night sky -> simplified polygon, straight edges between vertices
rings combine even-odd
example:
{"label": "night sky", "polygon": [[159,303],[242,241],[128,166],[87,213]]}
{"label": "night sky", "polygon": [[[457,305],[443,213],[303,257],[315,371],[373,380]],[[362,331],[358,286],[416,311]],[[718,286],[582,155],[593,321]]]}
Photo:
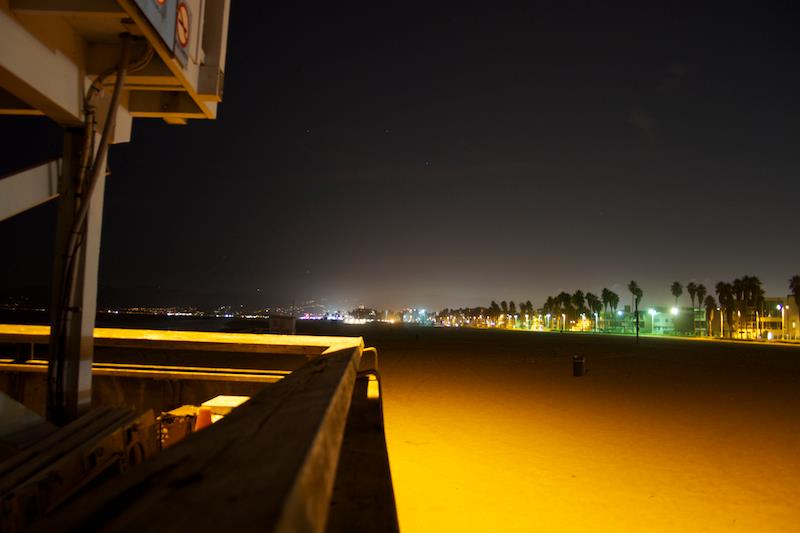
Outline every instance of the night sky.
{"label": "night sky", "polygon": [[[286,304],[315,298],[336,307],[448,307],[486,305],[491,299],[541,302],[562,290],[614,288],[627,301],[626,282],[635,278],[643,288],[645,305],[667,304],[671,281],[714,283],[747,274],[761,277],[768,295],[786,294],[788,277],[800,271],[798,184],[800,125],[800,15],[792,3],[720,3],[714,7],[644,2],[632,6],[558,2],[536,3],[522,12],[489,4],[446,8],[376,5],[371,9],[332,5],[322,10],[297,3],[233,2],[224,98],[217,121],[196,121],[179,128],[154,119],[135,122],[132,144],[112,146],[106,196],[100,280],[102,287],[180,293],[210,303]],[[48,284],[55,208],[48,206],[0,223],[0,276],[3,290]],[[4,139],[2,172],[59,153],[60,131],[45,120],[2,118]]]}

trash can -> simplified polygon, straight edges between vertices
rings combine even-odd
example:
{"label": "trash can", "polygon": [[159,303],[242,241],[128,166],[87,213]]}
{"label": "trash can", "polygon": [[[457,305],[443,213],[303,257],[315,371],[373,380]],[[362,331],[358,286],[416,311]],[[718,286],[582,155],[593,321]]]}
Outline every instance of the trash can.
{"label": "trash can", "polygon": [[586,364],[585,357],[578,355],[574,355],[572,359],[573,367],[573,377],[579,377],[583,376],[586,372]]}

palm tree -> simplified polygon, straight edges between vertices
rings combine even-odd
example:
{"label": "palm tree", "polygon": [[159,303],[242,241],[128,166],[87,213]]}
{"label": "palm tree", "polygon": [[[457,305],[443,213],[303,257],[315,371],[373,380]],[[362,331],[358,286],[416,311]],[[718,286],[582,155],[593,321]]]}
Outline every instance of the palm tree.
{"label": "palm tree", "polygon": [[704,299],[707,293],[706,287],[702,284],[698,284],[695,289],[695,292],[697,297],[698,307],[704,304]]}
{"label": "palm tree", "polygon": [[745,275],[742,279],[744,314],[745,312],[745,328],[748,332],[751,316],[751,311],[753,314],[753,320],[756,324],[757,329],[757,313],[762,313],[764,292],[761,280],[755,276]]}
{"label": "palm tree", "polygon": [[490,307],[488,312],[488,316],[492,318],[495,323],[498,321],[501,313],[501,309],[495,301],[491,301]]}
{"label": "palm tree", "polygon": [[[734,303],[733,302],[734,307],[737,312],[737,331],[741,331],[741,316],[742,310],[745,300],[745,291],[746,293],[745,282],[740,278],[735,278],[731,284]],[[731,318],[733,316],[731,311]]]}
{"label": "palm tree", "polygon": [[610,303],[610,305],[612,312],[616,313],[618,307],[619,301],[619,295],[613,291],[609,291]]}
{"label": "palm tree", "polygon": [[759,284],[756,288],[753,295],[753,299],[755,314],[754,318],[756,327],[757,334],[760,338],[761,333],[760,330],[759,317],[765,316],[765,293],[764,289],[760,285],[760,279]]}
{"label": "palm tree", "polygon": [[610,322],[613,328],[614,322],[614,315],[616,314],[619,302],[619,295],[611,290],[608,290],[607,296],[609,308],[611,315],[612,319]]}
{"label": "palm tree", "polygon": [[548,297],[543,305],[543,310],[545,314],[552,314],[555,309],[555,302],[553,297],[552,296],[548,296]]}
{"label": "palm tree", "polygon": [[[608,311],[612,308],[613,297],[614,293],[607,288],[603,288],[601,294],[601,298],[603,306],[604,314],[604,318],[607,320]],[[608,322],[604,320],[604,331]]]}
{"label": "palm tree", "polygon": [[564,331],[565,324],[567,317],[571,315],[572,309],[571,307],[572,297],[569,293],[563,291],[557,296],[557,300],[559,305],[560,316],[559,318],[561,326],[561,331]]}
{"label": "palm tree", "polygon": [[712,336],[712,330],[711,332],[712,322],[714,317],[714,313],[717,307],[717,304],[712,295],[708,295],[703,302],[705,309],[706,313],[707,331],[709,336]]}
{"label": "palm tree", "polygon": [[[695,298],[697,290],[697,286],[694,282],[690,282],[686,285],[686,289],[690,297],[693,309],[695,306]],[[698,300],[698,306],[702,305],[702,301]]]}
{"label": "palm tree", "polygon": [[[720,281],[716,284],[715,289],[718,297],[719,305],[721,309],[723,319],[727,320],[728,326],[729,336],[732,337],[732,329],[733,309],[735,305],[735,290],[733,284]],[[724,324],[721,328],[721,336],[724,336]]]}
{"label": "palm tree", "polygon": [[599,313],[603,310],[603,304],[600,298],[594,294],[589,291],[586,295],[586,299],[588,307],[591,313],[594,314],[595,328],[596,332],[599,325],[598,322]]}
{"label": "palm tree", "polygon": [[800,275],[794,275],[789,280],[789,288],[793,297],[797,309],[800,310]]}
{"label": "palm tree", "polygon": [[594,294],[588,291],[585,296],[588,308],[589,308],[590,312],[595,313],[599,313],[603,309],[603,305],[600,298]]}
{"label": "palm tree", "polygon": [[670,290],[672,294],[675,298],[675,303],[677,307],[678,304],[678,298],[682,295],[683,291],[683,287],[681,283],[676,281],[671,284]]}
{"label": "palm tree", "polygon": [[534,308],[530,300],[528,300],[524,303],[520,304],[520,312],[523,317],[526,327],[531,327],[533,323]]}
{"label": "palm tree", "polygon": [[585,304],[586,302],[584,293],[580,290],[576,290],[572,297],[572,304],[578,314],[579,315],[585,312],[586,308]]}
{"label": "palm tree", "polygon": [[628,288],[632,295],[634,302],[635,324],[635,331],[637,343],[638,343],[639,333],[639,316],[638,307],[641,300],[643,296],[643,292],[639,286],[637,282],[632,280],[628,285]]}

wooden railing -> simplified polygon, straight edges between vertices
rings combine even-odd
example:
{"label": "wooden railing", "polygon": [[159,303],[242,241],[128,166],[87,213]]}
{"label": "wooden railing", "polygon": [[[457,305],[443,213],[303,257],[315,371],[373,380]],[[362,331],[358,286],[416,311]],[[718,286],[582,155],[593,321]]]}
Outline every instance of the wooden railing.
{"label": "wooden railing", "polygon": [[[364,348],[362,338],[283,336],[189,332],[144,332],[132,330],[95,330],[99,356],[105,346],[116,359],[125,359],[121,354],[137,353],[142,362],[96,362],[92,372],[99,380],[105,371],[120,379],[140,381],[214,379],[209,373],[264,376],[271,356],[299,355],[301,364],[291,371],[282,370],[265,386],[262,379],[251,399],[220,421],[188,437],[131,470],[72,500],[69,504],[39,522],[39,531],[137,530],[192,531],[347,531],[353,528],[395,532],[398,528],[383,427],[381,398],[376,385],[377,351]],[[248,364],[249,368],[186,367],[182,364],[199,356],[208,362],[211,353],[226,357],[232,353],[259,358],[265,365]],[[0,325],[0,345],[46,342],[47,332]],[[0,374],[35,368],[41,373],[41,361],[0,361]],[[164,359],[183,363],[165,367],[159,363]]]}

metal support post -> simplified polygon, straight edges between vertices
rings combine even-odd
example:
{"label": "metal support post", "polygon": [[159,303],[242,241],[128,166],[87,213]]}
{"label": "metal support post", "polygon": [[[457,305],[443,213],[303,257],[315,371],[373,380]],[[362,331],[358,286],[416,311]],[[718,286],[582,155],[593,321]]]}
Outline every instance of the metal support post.
{"label": "metal support post", "polygon": [[[91,369],[93,357],[93,338],[96,309],[97,285],[106,163],[105,159],[96,162],[100,165],[99,179],[89,198],[81,198],[81,193],[85,193],[86,183],[79,183],[81,154],[84,148],[85,130],[67,129],[65,135],[62,173],[59,184],[59,202],[51,309],[51,330],[48,379],[47,415],[49,420],[59,425],[63,425],[85,413],[91,405]],[[67,264],[70,260],[68,246],[81,202],[91,202],[85,222],[79,232],[80,247],[72,258],[74,265],[70,268]],[[64,275],[72,270],[72,276]]]}

